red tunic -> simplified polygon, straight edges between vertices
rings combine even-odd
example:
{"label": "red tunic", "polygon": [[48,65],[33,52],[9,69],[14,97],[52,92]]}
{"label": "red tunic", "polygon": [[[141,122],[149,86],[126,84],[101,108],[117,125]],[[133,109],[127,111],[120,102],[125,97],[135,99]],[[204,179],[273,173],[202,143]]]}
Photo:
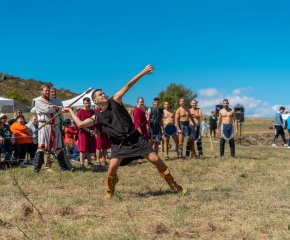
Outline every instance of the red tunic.
{"label": "red tunic", "polygon": [[[112,140],[108,140],[100,130],[98,124],[97,127],[98,128],[100,132],[100,136],[97,136],[97,142],[96,140],[97,148],[98,149],[107,149],[111,148],[111,146]],[[96,110],[96,112],[100,111],[101,108],[99,106]]]}
{"label": "red tunic", "polygon": [[145,138],[146,138],[148,142],[149,140],[146,124],[147,124],[146,116],[144,110],[138,107],[136,107],[133,112],[135,128],[138,130],[138,125],[139,127],[141,124],[141,129]]}
{"label": "red tunic", "polygon": [[[76,129],[79,131],[78,138],[78,142],[77,151],[79,151],[91,153],[95,153],[96,151],[96,141],[95,136],[89,136],[91,135],[87,132],[81,129],[77,126],[76,125]],[[92,110],[87,110],[81,109],[77,114],[78,118],[82,121],[94,115],[94,111]],[[95,126],[92,126],[88,128],[91,130],[95,130]]]}
{"label": "red tunic", "polygon": [[71,126],[67,127],[69,128],[65,127],[65,136],[64,143],[66,144],[71,140],[73,140],[76,146],[76,140],[73,139],[73,136],[78,134],[78,130],[76,130]]}

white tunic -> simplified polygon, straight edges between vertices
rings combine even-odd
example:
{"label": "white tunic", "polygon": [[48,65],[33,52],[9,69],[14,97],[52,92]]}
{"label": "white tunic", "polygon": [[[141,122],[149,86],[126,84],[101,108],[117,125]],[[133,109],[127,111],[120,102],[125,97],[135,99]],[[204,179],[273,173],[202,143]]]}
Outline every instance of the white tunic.
{"label": "white tunic", "polygon": [[[61,134],[59,126],[60,122],[59,117],[57,117],[41,129],[39,130],[38,137],[38,149],[43,148],[47,151],[50,152],[52,148],[56,151],[62,149],[63,149],[62,139],[61,138]],[[35,106],[31,111],[31,113],[36,113],[38,117],[39,124],[38,126],[40,127],[57,114],[57,112],[62,110],[63,107],[58,105],[58,102],[54,99],[45,99],[45,98],[41,96],[35,102]],[[58,111],[54,108],[49,105],[56,105],[59,107]]]}

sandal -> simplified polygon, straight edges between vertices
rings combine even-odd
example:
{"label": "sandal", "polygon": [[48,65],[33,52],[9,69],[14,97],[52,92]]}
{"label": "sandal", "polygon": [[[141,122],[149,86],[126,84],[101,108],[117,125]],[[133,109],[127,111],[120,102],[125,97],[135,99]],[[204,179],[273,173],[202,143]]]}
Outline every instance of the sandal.
{"label": "sandal", "polygon": [[94,164],[92,163],[88,163],[87,166],[89,168],[93,168],[94,166]]}
{"label": "sandal", "polygon": [[166,155],[165,160],[168,160],[169,158],[169,156],[167,156]]}
{"label": "sandal", "polygon": [[96,163],[97,166],[101,166],[101,161],[99,160],[97,160]]}

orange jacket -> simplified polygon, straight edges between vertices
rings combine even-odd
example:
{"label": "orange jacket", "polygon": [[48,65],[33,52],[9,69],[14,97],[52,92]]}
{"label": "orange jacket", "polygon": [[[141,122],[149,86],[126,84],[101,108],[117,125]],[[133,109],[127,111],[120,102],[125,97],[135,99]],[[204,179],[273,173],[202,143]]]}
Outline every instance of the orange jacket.
{"label": "orange jacket", "polygon": [[11,130],[13,134],[15,134],[16,139],[15,139],[17,144],[32,143],[31,136],[26,133],[26,129],[29,129],[25,126],[20,124],[21,123],[16,122],[11,125],[10,130]]}

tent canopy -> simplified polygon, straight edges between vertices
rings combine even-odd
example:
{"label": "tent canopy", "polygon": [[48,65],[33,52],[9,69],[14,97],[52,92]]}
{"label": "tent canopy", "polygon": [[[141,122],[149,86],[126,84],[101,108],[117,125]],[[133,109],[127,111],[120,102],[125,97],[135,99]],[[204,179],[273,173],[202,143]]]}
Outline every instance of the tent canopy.
{"label": "tent canopy", "polygon": [[[82,98],[74,104],[71,106],[75,107],[79,107],[83,106],[83,98],[84,98],[88,97],[92,102],[91,95],[93,91],[93,90],[88,94],[87,94]],[[73,98],[68,100],[62,101],[63,105],[64,106],[68,106],[81,96],[83,93]],[[33,99],[33,104],[38,98],[40,97],[37,97]],[[33,105],[34,107],[34,104]]]}
{"label": "tent canopy", "polygon": [[0,105],[9,105],[13,106],[13,113],[14,111],[14,100],[13,99],[9,99],[0,97]]}

